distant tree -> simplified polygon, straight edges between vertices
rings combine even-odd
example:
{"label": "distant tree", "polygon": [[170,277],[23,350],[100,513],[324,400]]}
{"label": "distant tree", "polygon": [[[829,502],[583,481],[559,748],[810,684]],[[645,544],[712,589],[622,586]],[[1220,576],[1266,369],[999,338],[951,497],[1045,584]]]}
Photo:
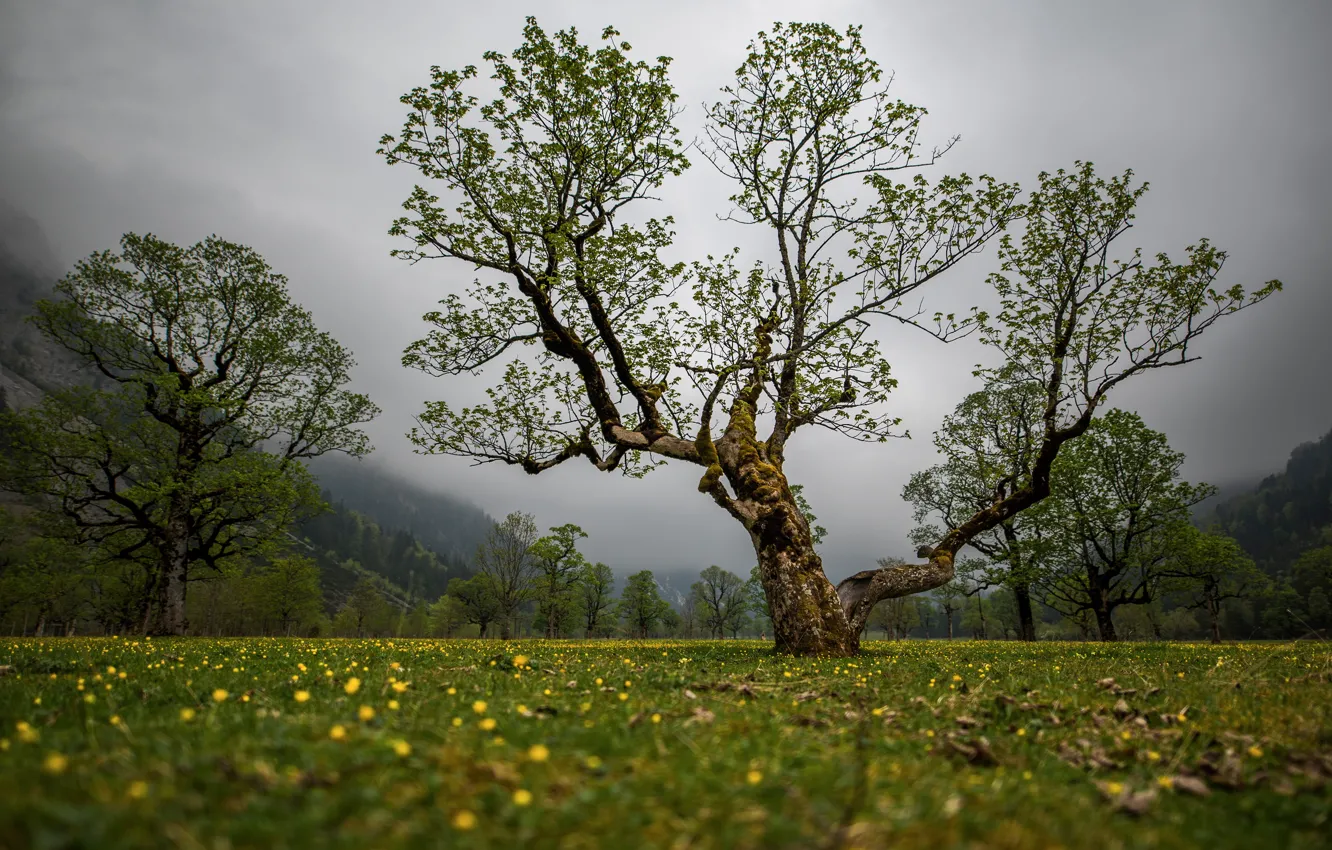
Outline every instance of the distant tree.
{"label": "distant tree", "polygon": [[987,598],[989,622],[992,626],[990,634],[996,638],[1025,640],[1024,631],[1026,625],[1020,613],[1017,597],[1012,586],[1002,582]]}
{"label": "distant tree", "polygon": [[673,608],[668,603],[661,617],[661,625],[664,632],[668,635],[678,635],[682,627],[682,616]]}
{"label": "distant tree", "polygon": [[294,627],[314,622],[322,612],[322,595],[318,569],[313,560],[302,556],[288,555],[276,558],[261,572],[258,578],[259,597],[266,613],[276,621],[279,633],[290,636]]}
{"label": "distant tree", "polygon": [[1296,559],[1290,571],[1290,585],[1305,604],[1291,609],[1297,611],[1303,608],[1302,630],[1332,628],[1332,605],[1328,604],[1332,596],[1332,546],[1325,546],[1305,551]]}
{"label": "distant tree", "polygon": [[478,572],[490,578],[489,588],[498,602],[501,639],[509,639],[512,635],[518,608],[530,598],[538,568],[532,549],[537,539],[537,532],[533,516],[514,511],[491,529],[485,542],[477,549],[476,564]]}
{"label": "distant tree", "polygon": [[398,637],[418,638],[427,636],[430,629],[430,606],[423,602],[418,601],[409,608],[401,610],[396,633]]}
{"label": "distant tree", "polygon": [[460,627],[469,622],[466,606],[457,596],[445,594],[429,606],[429,632],[431,636],[449,638],[453,637]]}
{"label": "distant tree", "polygon": [[367,578],[361,578],[356,584],[334,622],[335,628],[350,636],[361,637],[377,634],[383,634],[389,630],[390,606],[374,583]]}
{"label": "distant tree", "polygon": [[890,641],[906,637],[910,629],[921,625],[919,610],[913,599],[906,596],[882,601],[876,607],[871,617],[869,625],[880,628]]}
{"label": "distant tree", "polygon": [[961,610],[967,595],[962,581],[956,578],[935,589],[932,594],[937,601],[944,620],[947,639],[951,640],[953,636],[953,620],[955,613]]}
{"label": "distant tree", "polygon": [[933,599],[928,596],[917,596],[912,598],[917,611],[917,618],[924,637],[928,638],[932,637],[942,615],[942,611]]}
{"label": "distant tree", "polygon": [[1052,478],[1052,496],[1032,512],[1044,535],[1026,550],[1042,564],[1042,589],[1046,603],[1067,616],[1083,610],[1091,613],[1103,641],[1117,640],[1112,612],[1119,606],[1151,603],[1164,576],[1165,565],[1187,548],[1190,508],[1214,492],[1214,488],[1177,481],[1185,456],[1170,449],[1164,435],[1148,428],[1138,415],[1114,408],[1096,420],[1086,434],[1066,448]]}
{"label": "distant tree", "polygon": [[631,575],[621,595],[618,605],[619,614],[633,636],[646,639],[671,607],[660,596],[652,571],[644,570]]}
{"label": "distant tree", "polygon": [[713,564],[701,572],[699,581],[691,585],[691,594],[697,600],[703,621],[713,638],[723,638],[734,621],[743,618],[747,605],[745,582],[738,576]]}
{"label": "distant tree", "polygon": [[[952,528],[968,518],[978,509],[1005,498],[1014,489],[1030,479],[1044,434],[1045,390],[1011,365],[991,378],[982,390],[966,396],[934,435],[935,445],[945,462],[914,474],[903,489],[903,497],[913,504],[916,521],[940,519],[944,528]],[[1003,584],[1013,590],[1022,640],[1035,640],[1035,621],[1030,588],[1037,577],[1035,568],[1018,543],[1029,533],[1033,512],[1023,511],[970,538],[968,545],[988,558],[986,584]],[[912,532],[912,539],[924,544],[940,538],[944,531],[937,525],[925,525]]]}
{"label": "distant tree", "polygon": [[1220,643],[1222,605],[1225,600],[1243,598],[1256,592],[1266,583],[1266,577],[1258,571],[1252,560],[1233,538],[1219,534],[1202,532],[1190,525],[1181,527],[1172,543],[1171,552],[1161,566],[1160,575],[1176,590],[1183,594],[1186,607],[1206,611],[1210,635],[1212,643]]}
{"label": "distant tree", "polygon": [[691,593],[686,595],[681,605],[679,636],[687,638],[694,638],[700,626],[699,600]]}
{"label": "distant tree", "polygon": [[576,588],[581,597],[581,612],[584,619],[585,637],[590,638],[600,633],[605,621],[606,612],[614,606],[614,578],[611,568],[605,564],[599,562],[591,565],[584,564],[578,577]]}
{"label": "distant tree", "polygon": [[291,301],[284,281],[251,249],[212,237],[184,249],[153,237],[126,234],[119,253],[99,252],[82,261],[55,287],[59,300],[39,301],[32,321],[47,339],[78,356],[97,372],[105,389],[77,386],[55,390],[29,410],[0,412],[12,451],[0,465],[0,486],[24,492],[38,510],[63,517],[78,542],[96,547],[102,556],[149,567],[152,592],[140,617],[152,632],[180,635],[187,630],[186,591],[192,570],[265,549],[284,536],[294,520],[319,508],[319,493],[301,460],[330,452],[363,455],[370,449],[358,426],[379,412],[364,395],[345,390],[354,362],[349,352],[315,326],[309,313]]}
{"label": "distant tree", "polygon": [[463,614],[467,622],[476,624],[479,629],[479,637],[485,638],[490,624],[506,616],[495,578],[491,574],[483,572],[468,579],[456,577],[449,582],[447,595],[457,600],[462,607]]}
{"label": "distant tree", "polygon": [[578,552],[577,541],[588,536],[578,525],[566,524],[550,529],[551,533],[535,541],[531,548],[531,553],[536,562],[535,578],[533,590],[537,603],[539,617],[545,621],[545,637],[552,638],[562,635],[573,612],[575,585],[579,577],[588,565],[584,557]]}

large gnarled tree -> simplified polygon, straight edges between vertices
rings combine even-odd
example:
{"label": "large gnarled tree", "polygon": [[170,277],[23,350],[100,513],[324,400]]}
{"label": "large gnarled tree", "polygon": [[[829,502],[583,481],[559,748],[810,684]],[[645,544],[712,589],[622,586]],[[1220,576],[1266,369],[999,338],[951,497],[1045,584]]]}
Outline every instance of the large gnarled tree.
{"label": "large gnarled tree", "polygon": [[[405,364],[441,376],[500,367],[487,402],[457,409],[443,402],[428,403],[412,436],[421,450],[518,465],[533,475],[575,458],[637,476],[668,460],[699,466],[699,488],[745,527],[752,539],[780,651],[851,654],[875,602],[934,588],[952,577],[954,555],[967,541],[1043,498],[1057,447],[1080,433],[1105,391],[1135,372],[1189,359],[1187,345],[1218,317],[1249,303],[1241,291],[1210,292],[1222,255],[1203,244],[1184,266],[1108,260],[1109,242],[1126,228],[1135,198],[1125,179],[1104,184],[1089,169],[1047,177],[1025,210],[1013,185],[963,175],[927,181],[921,173],[942,151],[923,154],[918,137],[925,110],[895,99],[853,27],[843,34],[823,24],[778,25],[757,37],[722,100],[709,106],[703,153],[736,186],[730,219],[765,228],[772,236],[770,260],[737,269],[734,253],[689,264],[667,262],[672,221],[638,216],[641,203],[688,166],[676,124],[676,96],[667,78],[668,59],[636,63],[613,28],[594,51],[569,30],[550,36],[529,18],[523,44],[510,56],[487,52],[499,95],[486,103],[468,92],[478,71],[433,69],[431,82],[401,98],[410,111],[400,134],[383,136],[380,151],[390,164],[406,164],[440,186],[447,198],[417,185],[390,232],[411,239],[402,259],[456,259],[488,276],[425,317],[436,328],[406,351]],[[977,326],[1046,393],[1040,442],[1030,474],[928,546],[928,563],[861,572],[833,588],[783,468],[789,442],[799,430],[818,425],[866,441],[885,441],[898,423],[881,409],[895,383],[873,332],[880,325],[914,325],[944,338]],[[1029,212],[1027,240],[1005,248],[1005,273],[993,280],[1004,306],[994,320],[925,313],[905,301]]]}

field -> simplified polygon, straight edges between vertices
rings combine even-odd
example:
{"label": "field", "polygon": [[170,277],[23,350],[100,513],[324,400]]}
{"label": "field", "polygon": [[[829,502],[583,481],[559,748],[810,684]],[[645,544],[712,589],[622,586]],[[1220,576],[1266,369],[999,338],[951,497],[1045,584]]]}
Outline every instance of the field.
{"label": "field", "polygon": [[0,640],[0,847],[678,847],[1332,847],[1332,651],[1327,644],[1133,645],[913,642],[871,643],[857,660],[796,660],[775,655],[758,642],[611,642],[76,638]]}

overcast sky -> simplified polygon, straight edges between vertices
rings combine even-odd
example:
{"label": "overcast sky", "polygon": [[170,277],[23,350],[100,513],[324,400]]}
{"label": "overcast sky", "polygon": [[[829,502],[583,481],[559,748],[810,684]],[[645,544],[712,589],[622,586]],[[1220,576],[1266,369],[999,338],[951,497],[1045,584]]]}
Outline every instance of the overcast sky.
{"label": "overcast sky", "polygon": [[[380,135],[401,128],[400,94],[427,81],[429,66],[482,65],[483,50],[511,51],[519,42],[524,15],[536,11],[548,32],[573,24],[589,39],[613,23],[641,59],[670,54],[686,137],[698,135],[703,104],[731,79],[752,34],[776,20],[824,20],[841,28],[858,22],[871,55],[896,75],[896,95],[930,109],[925,139],[962,138],[934,175],[963,170],[1032,185],[1038,172],[1090,159],[1104,175],[1129,167],[1152,184],[1129,238],[1149,252],[1174,252],[1204,235],[1231,253],[1222,284],[1284,280],[1287,291],[1205,336],[1199,363],[1134,379],[1111,402],[1138,411],[1188,456],[1188,478],[1225,484],[1279,469],[1292,447],[1332,429],[1329,247],[1332,242],[1332,5],[1324,0],[1121,2],[799,2],[544,3],[116,0],[4,0],[0,11],[0,201],[39,222],[61,268],[135,230],[187,245],[211,233],[252,246],[289,278],[292,294],[359,358],[356,380],[386,411],[372,427],[377,460],[427,485],[466,496],[497,517],[517,508],[533,512],[542,526],[575,521],[591,533],[585,553],[620,570],[698,568],[715,563],[746,573],[753,556],[744,530],[695,489],[696,467],[669,468],[637,482],[569,464],[534,478],[512,469],[413,455],[403,435],[425,399],[455,399],[468,388],[401,368],[400,351],[426,329],[419,317],[445,292],[471,280],[470,268],[434,262],[411,267],[387,256],[397,242],[384,234],[415,177],[407,168],[388,169],[374,153]],[[893,330],[886,342],[900,385],[893,405],[915,439],[865,447],[824,434],[802,433],[788,451],[788,475],[801,483],[830,535],[822,550],[833,579],[906,551],[911,514],[898,495],[909,474],[934,462],[930,433],[973,384],[978,348]],[[720,252],[754,237],[716,219],[732,189],[697,155],[693,170],[665,186],[659,212],[678,219],[682,258]],[[955,270],[930,303],[961,310],[974,303],[995,260],[992,251]]]}

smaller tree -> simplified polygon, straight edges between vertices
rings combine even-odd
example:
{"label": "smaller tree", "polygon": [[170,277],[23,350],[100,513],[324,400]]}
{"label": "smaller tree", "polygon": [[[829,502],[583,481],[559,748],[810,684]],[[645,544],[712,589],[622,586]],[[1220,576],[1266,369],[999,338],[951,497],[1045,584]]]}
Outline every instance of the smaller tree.
{"label": "smaller tree", "polygon": [[704,623],[708,628],[713,638],[723,638],[733,623],[743,617],[746,607],[745,583],[738,576],[713,564],[701,572],[699,581],[691,585],[691,594],[697,599]]}
{"label": "smaller tree", "polygon": [[1184,526],[1180,530],[1171,555],[1162,568],[1161,575],[1184,594],[1186,607],[1207,612],[1211,642],[1221,643],[1221,611],[1224,600],[1242,598],[1265,584],[1265,577],[1233,538],[1219,534],[1202,532],[1191,526]]}
{"label": "smaller tree", "polygon": [[392,611],[389,604],[372,581],[367,578],[361,578],[354,587],[348,599],[335,620],[334,629],[349,636],[361,637],[371,634],[381,634],[387,631]]}
{"label": "smaller tree", "polygon": [[934,597],[938,604],[945,623],[946,636],[949,640],[953,639],[953,624],[954,614],[961,610],[967,597],[963,581],[957,577],[942,585],[933,592]]}
{"label": "smaller tree", "polygon": [[457,597],[446,593],[430,605],[428,613],[429,619],[429,631],[432,636],[450,638],[464,625],[469,622],[465,604]]}
{"label": "smaller tree", "polygon": [[447,588],[447,595],[458,600],[465,621],[476,624],[479,629],[478,637],[486,638],[489,625],[504,616],[504,607],[494,578],[486,573],[480,573],[470,578],[455,578],[450,581]]}
{"label": "smaller tree", "polygon": [[920,625],[919,611],[914,599],[910,597],[900,597],[881,601],[875,608],[868,625],[880,628],[888,639],[893,640],[906,637],[910,629]]}
{"label": "smaller tree", "polygon": [[213,237],[184,249],[148,235],[125,234],[119,252],[93,253],[55,286],[59,299],[37,301],[32,321],[49,341],[74,354],[96,373],[100,385],[57,388],[29,410],[0,412],[0,427],[15,450],[0,457],[0,486],[24,493],[37,510],[62,519],[73,540],[149,568],[151,577],[151,631],[180,635],[187,631],[186,590],[200,567],[219,569],[231,558],[261,552],[282,538],[292,522],[320,508],[319,492],[301,461],[334,451],[363,456],[370,448],[359,427],[379,411],[364,395],[345,390],[354,362],[349,352],[315,326],[309,313],[289,299],[285,280],[251,249]]}
{"label": "smaller tree", "polygon": [[258,596],[266,615],[276,621],[279,633],[291,636],[294,627],[317,620],[322,611],[322,595],[318,569],[313,560],[302,556],[290,555],[274,559],[258,577],[257,588]]}
{"label": "smaller tree", "polygon": [[1177,481],[1185,457],[1170,448],[1164,435],[1148,428],[1138,415],[1114,408],[1092,422],[1086,433],[1066,446],[1054,468],[1051,497],[1033,508],[1029,520],[1041,531],[1023,550],[1040,564],[1045,602],[1068,617],[1084,609],[1094,616],[1102,641],[1117,640],[1112,612],[1122,605],[1151,603],[1160,587],[1165,564],[1179,553],[1189,525],[1189,508],[1215,492],[1211,487]]}
{"label": "smaller tree", "polygon": [[1308,621],[1304,626],[1319,629],[1332,628],[1332,606],[1328,603],[1332,595],[1332,545],[1305,551],[1296,561],[1291,570],[1291,585],[1305,602],[1305,611],[1308,615]]}
{"label": "smaller tree", "polygon": [[574,585],[588,564],[577,549],[577,541],[588,536],[579,526],[571,524],[550,528],[551,534],[538,539],[531,547],[531,553],[536,563],[534,586],[538,617],[544,620],[546,637],[553,638],[563,634],[567,619],[571,618],[574,601]]}
{"label": "smaller tree", "polygon": [[478,572],[489,577],[489,587],[498,602],[501,639],[508,639],[512,636],[516,614],[520,606],[530,597],[537,572],[536,560],[532,550],[537,540],[537,532],[534,518],[529,514],[514,512],[508,515],[503,522],[492,526],[485,540],[478,549],[476,560]]}
{"label": "smaller tree", "polygon": [[660,596],[652,571],[644,570],[630,576],[619,601],[618,608],[620,616],[634,636],[646,638],[671,608]]}
{"label": "smaller tree", "polygon": [[591,565],[584,564],[578,576],[576,587],[581,599],[585,630],[585,637],[591,638],[603,631],[607,611],[614,605],[614,577],[611,569],[608,565],[599,562]]}

